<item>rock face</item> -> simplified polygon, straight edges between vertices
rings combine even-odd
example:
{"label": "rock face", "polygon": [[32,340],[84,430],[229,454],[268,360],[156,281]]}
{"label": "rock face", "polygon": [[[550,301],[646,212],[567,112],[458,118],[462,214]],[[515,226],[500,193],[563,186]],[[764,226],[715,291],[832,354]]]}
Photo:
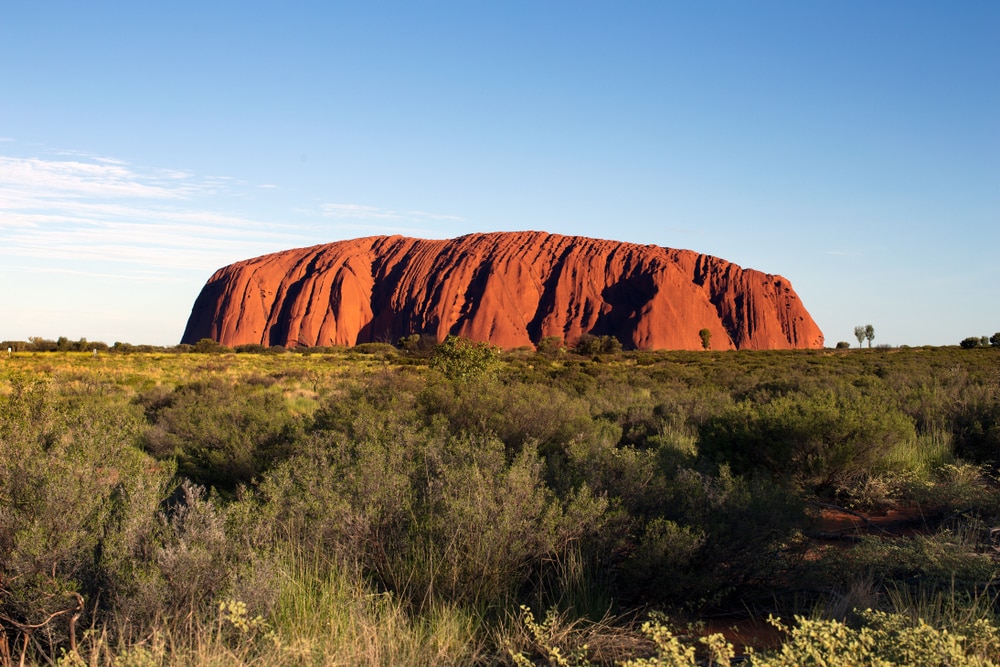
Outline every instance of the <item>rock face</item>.
{"label": "rock face", "polygon": [[235,263],[215,272],[195,302],[182,342],[211,338],[227,346],[250,344],[297,346],[353,345],[365,342],[392,342],[409,334],[456,335],[509,348],[533,345],[545,337],[556,336],[571,344],[583,334],[616,336],[627,349],[701,349],[700,329],[711,331],[711,349],[765,349],[822,348],[823,335],[785,278],[739,267],[725,260],[685,250],[534,232],[470,234],[451,240],[425,240],[394,236],[369,237],[285,251]]}

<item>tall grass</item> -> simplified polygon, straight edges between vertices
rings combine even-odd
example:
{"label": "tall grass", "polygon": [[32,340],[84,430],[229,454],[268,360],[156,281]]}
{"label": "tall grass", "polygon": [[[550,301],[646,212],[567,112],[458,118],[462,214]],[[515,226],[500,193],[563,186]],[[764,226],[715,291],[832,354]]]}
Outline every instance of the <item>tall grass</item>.
{"label": "tall grass", "polygon": [[280,658],[283,664],[401,665],[451,665],[476,663],[482,656],[484,647],[479,637],[479,619],[455,605],[438,604],[418,614],[413,614],[399,598],[388,592],[376,591],[348,567],[327,562],[317,555],[289,552],[282,556],[280,591],[276,605],[269,617],[273,657]]}
{"label": "tall grass", "polygon": [[916,438],[906,439],[896,443],[886,452],[880,464],[883,470],[910,473],[927,480],[932,471],[954,461],[953,451],[952,434],[944,429],[938,428],[925,433],[918,434]]}
{"label": "tall grass", "polygon": [[923,621],[936,627],[947,627],[959,631],[983,619],[988,620],[995,624],[1000,624],[1000,615],[997,608],[997,603],[1000,598],[1000,589],[995,581],[984,582],[980,588],[971,591],[965,588],[959,588],[953,581],[949,589],[925,585],[907,586],[896,583],[889,586],[886,592],[887,606],[890,612],[906,616],[914,622]]}
{"label": "tall grass", "polygon": [[[379,592],[348,567],[328,562],[321,557],[287,549],[277,555],[278,594],[270,613],[254,616],[240,600],[222,601],[214,616],[196,617],[181,625],[164,619],[154,625],[144,637],[131,637],[119,627],[93,627],[85,633],[77,652],[65,654],[61,665],[103,667],[175,667],[198,665],[287,667],[309,665],[325,666],[466,665],[488,662],[480,619],[457,606],[440,604],[415,614],[400,599],[387,592]],[[0,653],[0,665],[13,664]]]}

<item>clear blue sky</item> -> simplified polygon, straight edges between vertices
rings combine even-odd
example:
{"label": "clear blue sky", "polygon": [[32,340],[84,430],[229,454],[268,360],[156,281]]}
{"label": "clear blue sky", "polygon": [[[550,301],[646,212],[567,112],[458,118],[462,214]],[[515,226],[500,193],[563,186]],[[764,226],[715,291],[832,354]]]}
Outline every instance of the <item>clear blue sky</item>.
{"label": "clear blue sky", "polygon": [[949,344],[1000,330],[1000,2],[977,2],[689,2],[473,2],[0,2],[0,340],[36,337],[176,344],[199,290],[215,268],[276,250],[377,234],[446,238],[477,231],[532,229],[697,250],[789,279],[833,346],[860,324],[874,324],[877,344]]}

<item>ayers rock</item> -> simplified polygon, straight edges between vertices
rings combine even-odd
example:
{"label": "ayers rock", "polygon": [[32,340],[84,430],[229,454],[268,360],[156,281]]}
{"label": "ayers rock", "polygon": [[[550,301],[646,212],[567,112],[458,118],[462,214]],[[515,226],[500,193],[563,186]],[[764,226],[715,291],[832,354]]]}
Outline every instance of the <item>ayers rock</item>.
{"label": "ayers rock", "polygon": [[711,330],[711,349],[766,349],[821,348],[825,338],[785,278],[740,267],[725,260],[685,250],[534,232],[472,234],[449,240],[428,240],[394,236],[370,237],[284,251],[232,264],[217,271],[205,285],[193,307],[182,341],[189,344],[208,337],[230,347],[245,344],[296,346],[354,345],[363,342],[394,341],[407,334],[432,334],[440,340],[452,334],[509,348],[533,345],[544,337],[557,336],[571,344],[583,334],[616,336],[627,349],[701,349],[700,329]]}

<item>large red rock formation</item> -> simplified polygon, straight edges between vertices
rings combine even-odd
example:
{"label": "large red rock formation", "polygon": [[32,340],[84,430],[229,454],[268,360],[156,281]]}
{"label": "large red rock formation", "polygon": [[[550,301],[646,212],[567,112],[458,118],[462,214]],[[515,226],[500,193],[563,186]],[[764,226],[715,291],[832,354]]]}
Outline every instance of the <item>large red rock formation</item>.
{"label": "large red rock formation", "polygon": [[453,240],[424,240],[397,236],[364,238],[275,253],[223,267],[210,278],[195,303],[182,340],[189,344],[208,337],[228,346],[251,344],[294,346],[352,345],[363,342],[394,341],[407,334],[428,333],[442,339],[450,333],[507,348],[531,345],[551,335],[572,343],[583,334],[614,335],[629,349],[701,349],[700,329],[711,330],[711,349],[778,349],[823,347],[823,335],[785,278],[739,267],[725,260],[684,250],[533,232],[470,234]]}

